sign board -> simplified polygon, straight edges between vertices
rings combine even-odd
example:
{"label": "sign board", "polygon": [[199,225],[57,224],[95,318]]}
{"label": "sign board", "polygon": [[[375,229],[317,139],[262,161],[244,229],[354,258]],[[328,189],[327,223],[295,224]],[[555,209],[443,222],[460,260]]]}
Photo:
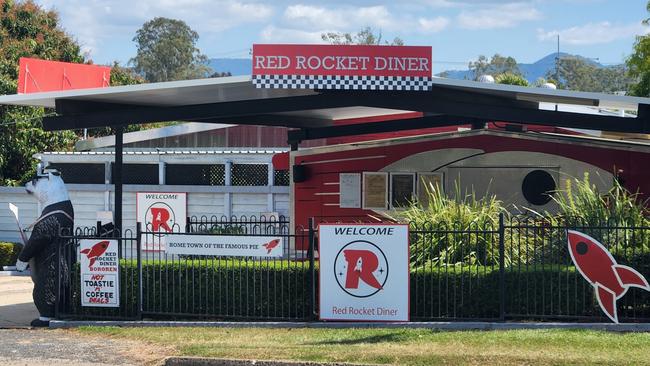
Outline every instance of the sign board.
{"label": "sign board", "polygon": [[136,192],[136,200],[137,222],[142,223],[142,231],[150,234],[143,234],[142,245],[144,250],[163,250],[160,239],[164,234],[172,232],[185,232],[186,227],[187,209],[187,193],[169,192]]}
{"label": "sign board", "polygon": [[164,245],[167,254],[192,255],[217,256],[252,257],[283,257],[284,248],[282,237],[252,236],[188,235],[179,235],[173,234],[164,236]]}
{"label": "sign board", "polygon": [[17,93],[22,94],[41,92],[76,89],[108,87],[110,83],[110,76],[111,68],[106,66],[91,65],[85,64],[63,62],[21,57],[19,61],[19,72]]}
{"label": "sign board", "polygon": [[388,198],[388,173],[382,172],[363,172],[363,209],[371,209],[384,210],[387,208]]}
{"label": "sign board", "polygon": [[432,50],[430,46],[387,46],[365,45],[307,45],[285,44],[254,44],[253,49],[253,83],[260,88],[350,89],[395,90],[431,90],[432,71],[431,66]]}
{"label": "sign board", "polygon": [[342,208],[361,208],[361,174],[357,173],[341,173],[339,176],[340,201],[338,205]]}
{"label": "sign board", "polygon": [[324,320],[376,321],[409,321],[409,246],[407,225],[321,224],[319,230],[320,278],[320,318]]}
{"label": "sign board", "polygon": [[81,297],[81,305],[89,307],[119,307],[120,302],[119,295],[119,275],[118,240],[100,240],[85,239],[79,241],[80,249]]}

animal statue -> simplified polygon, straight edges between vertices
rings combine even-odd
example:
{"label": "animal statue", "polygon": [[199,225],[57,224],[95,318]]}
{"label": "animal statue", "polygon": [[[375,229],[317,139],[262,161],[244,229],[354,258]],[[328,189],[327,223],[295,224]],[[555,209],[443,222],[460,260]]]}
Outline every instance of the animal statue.
{"label": "animal statue", "polygon": [[[20,252],[16,265],[17,270],[23,271],[29,266],[33,283],[33,299],[36,307],[39,312],[39,318],[32,321],[31,326],[48,326],[50,318],[54,317],[55,313],[57,267],[56,262],[58,249],[66,242],[59,235],[61,230],[67,230],[71,232],[74,225],[74,211],[67,190],[59,173],[55,170],[43,169],[39,163],[36,176],[24,186],[29,194],[33,194],[43,209],[41,215],[30,227],[32,231],[31,235]],[[62,260],[63,269],[67,268]]]}

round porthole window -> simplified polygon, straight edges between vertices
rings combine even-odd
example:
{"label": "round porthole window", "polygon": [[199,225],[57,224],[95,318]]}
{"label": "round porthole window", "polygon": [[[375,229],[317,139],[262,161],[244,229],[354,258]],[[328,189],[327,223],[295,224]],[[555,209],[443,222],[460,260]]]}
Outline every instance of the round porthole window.
{"label": "round porthole window", "polygon": [[522,192],[526,200],[533,205],[543,205],[549,202],[556,189],[556,183],[553,177],[547,171],[541,170],[534,170],[527,174],[524,179],[522,185]]}

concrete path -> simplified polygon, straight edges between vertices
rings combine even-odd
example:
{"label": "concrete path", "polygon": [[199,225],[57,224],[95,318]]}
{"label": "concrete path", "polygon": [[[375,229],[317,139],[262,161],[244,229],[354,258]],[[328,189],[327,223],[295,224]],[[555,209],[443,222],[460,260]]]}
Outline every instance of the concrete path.
{"label": "concrete path", "polygon": [[32,299],[32,291],[33,285],[29,276],[0,276],[0,328],[24,327],[28,327],[31,321],[39,316]]}

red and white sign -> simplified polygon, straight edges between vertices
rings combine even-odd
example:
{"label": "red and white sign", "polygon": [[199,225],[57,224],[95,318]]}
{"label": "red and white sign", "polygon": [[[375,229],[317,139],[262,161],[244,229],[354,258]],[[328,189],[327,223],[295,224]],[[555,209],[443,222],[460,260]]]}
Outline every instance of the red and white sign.
{"label": "red and white sign", "polygon": [[362,89],[385,90],[429,90],[431,86],[432,69],[431,63],[432,53],[431,46],[383,46],[361,45],[306,45],[284,44],[255,44],[253,48],[253,83],[260,88],[297,88],[320,89]]}
{"label": "red and white sign", "polygon": [[284,44],[254,44],[253,49],[253,75],[326,75],[371,76],[396,76],[431,77],[431,65],[432,49],[428,46],[382,46],[360,45],[306,45]]}
{"label": "red and white sign", "polygon": [[110,77],[111,67],[93,65],[44,60],[31,58],[20,58],[19,63],[18,93],[23,94],[41,92],[64,90],[107,87],[110,86]]}
{"label": "red and white sign", "polygon": [[409,321],[409,246],[407,225],[369,225],[361,224],[339,225],[320,224],[319,229],[320,281],[320,319],[326,320],[371,321]]}
{"label": "red and white sign", "polygon": [[284,252],[283,237],[252,236],[210,235],[196,235],[172,234],[164,236],[164,244],[167,254],[212,256],[247,257],[282,257]]}
{"label": "red and white sign", "polygon": [[85,239],[80,241],[80,249],[81,291],[81,305],[91,307],[119,307],[119,273],[118,240],[97,240]]}
{"label": "red and white sign", "polygon": [[572,230],[568,230],[568,240],[569,252],[574,263],[580,273],[594,288],[601,309],[612,322],[618,323],[616,301],[624,296],[630,287],[635,287],[650,291],[650,285],[643,275],[631,267],[618,264],[607,248],[595,239],[585,234]]}
{"label": "red and white sign", "polygon": [[143,234],[143,248],[147,250],[164,250],[160,239],[164,234],[174,232],[185,232],[186,227],[187,207],[187,193],[169,192],[136,192],[136,200],[137,222],[141,222]]}

